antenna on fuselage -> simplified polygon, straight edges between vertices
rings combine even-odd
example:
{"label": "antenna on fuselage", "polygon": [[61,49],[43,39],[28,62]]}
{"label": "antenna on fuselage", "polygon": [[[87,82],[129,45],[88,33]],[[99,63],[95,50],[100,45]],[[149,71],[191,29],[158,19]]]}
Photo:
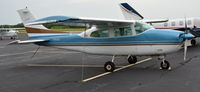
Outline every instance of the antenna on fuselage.
{"label": "antenna on fuselage", "polygon": [[[81,78],[81,82],[83,82],[84,78],[84,69],[85,65],[83,64],[85,64],[84,60],[85,62],[86,53],[83,53],[82,56],[82,69]],[[87,37],[87,36],[86,32],[89,27],[90,26],[86,23],[84,23],[85,27],[84,33],[83,34],[83,38]],[[85,50],[85,47],[84,42],[82,45],[84,50]]]}
{"label": "antenna on fuselage", "polygon": [[28,7],[28,0],[26,2],[26,10]]}

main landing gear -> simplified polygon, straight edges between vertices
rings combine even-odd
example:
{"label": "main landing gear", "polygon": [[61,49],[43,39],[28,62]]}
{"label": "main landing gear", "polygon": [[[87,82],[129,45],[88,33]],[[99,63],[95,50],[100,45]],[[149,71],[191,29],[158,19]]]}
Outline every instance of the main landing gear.
{"label": "main landing gear", "polygon": [[[115,70],[115,66],[114,62],[115,56],[113,56],[112,59],[112,61],[109,61],[104,64],[104,68],[106,72],[113,72]],[[132,55],[128,56],[128,62],[131,64],[133,64],[137,62],[137,60],[136,56],[130,56]]]}
{"label": "main landing gear", "polygon": [[165,61],[165,56],[164,58],[163,56],[162,61],[160,65],[160,70],[169,70],[170,72],[171,69],[170,64],[166,59]]}
{"label": "main landing gear", "polygon": [[106,72],[113,72],[115,69],[115,64],[113,62],[109,61],[105,63],[104,68]]}
{"label": "main landing gear", "polygon": [[104,68],[106,72],[113,72],[115,70],[115,66],[114,61],[115,56],[112,57],[112,61],[113,62],[109,61],[104,64]]}
{"label": "main landing gear", "polygon": [[[157,59],[161,59],[162,61],[160,64],[160,70],[169,70],[170,72],[171,69],[170,64],[165,58],[165,56],[161,56]],[[112,59],[112,61],[109,61],[104,64],[104,68],[106,72],[113,72],[115,70],[115,66],[114,62],[115,56],[113,56]],[[137,62],[137,57],[135,56],[130,56],[132,55],[128,56],[128,62],[131,64],[133,64]]]}

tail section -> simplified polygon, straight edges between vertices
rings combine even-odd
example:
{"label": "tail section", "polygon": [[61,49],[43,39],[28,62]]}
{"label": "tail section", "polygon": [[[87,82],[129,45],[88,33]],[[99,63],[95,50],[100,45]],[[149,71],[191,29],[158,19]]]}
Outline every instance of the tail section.
{"label": "tail section", "polygon": [[142,15],[141,15],[127,3],[122,3],[121,2],[120,7],[124,16],[126,20],[140,20],[144,18]]}
{"label": "tail section", "polygon": [[20,14],[21,20],[22,20],[25,27],[27,33],[30,39],[35,38],[33,37],[43,36],[58,35],[60,35],[64,33],[68,33],[67,32],[63,32],[50,30],[45,27],[42,25],[29,25],[30,22],[34,22],[36,20],[35,18],[30,11],[26,8],[24,9],[18,10],[19,16]]}
{"label": "tail section", "polygon": [[42,25],[26,25],[29,23],[35,21],[35,18],[30,11],[26,8],[24,9],[22,9],[18,10],[18,12],[25,27],[37,28],[42,29],[48,29]]}

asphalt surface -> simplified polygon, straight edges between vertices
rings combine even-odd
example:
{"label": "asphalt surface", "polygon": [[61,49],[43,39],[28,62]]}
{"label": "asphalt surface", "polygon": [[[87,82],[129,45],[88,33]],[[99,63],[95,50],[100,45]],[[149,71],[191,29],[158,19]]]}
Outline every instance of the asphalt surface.
{"label": "asphalt surface", "polygon": [[[41,47],[35,55],[33,58],[33,56],[38,46],[32,44],[22,45],[8,45],[6,44],[13,40],[0,40],[0,92],[199,92],[200,88],[200,47],[199,40],[197,46],[188,48],[187,61],[183,62],[183,49],[178,52],[168,55],[167,59],[170,63],[173,71],[159,70],[160,63],[161,61],[154,58],[151,60],[107,75],[83,83],[82,80],[98,75],[104,72],[103,66],[105,62],[111,60],[112,56],[105,56],[89,55],[81,53],[52,48],[46,47]],[[120,56],[116,58],[115,63],[117,65],[129,65],[125,57]],[[48,65],[53,65],[51,66],[28,66],[31,64]],[[27,39],[25,35],[20,35],[19,39]],[[139,61],[149,57],[138,57]],[[85,65],[89,65],[92,67],[80,67],[84,64]],[[79,65],[77,66],[64,66],[66,65]],[[64,65],[62,66],[55,66],[57,65]]]}

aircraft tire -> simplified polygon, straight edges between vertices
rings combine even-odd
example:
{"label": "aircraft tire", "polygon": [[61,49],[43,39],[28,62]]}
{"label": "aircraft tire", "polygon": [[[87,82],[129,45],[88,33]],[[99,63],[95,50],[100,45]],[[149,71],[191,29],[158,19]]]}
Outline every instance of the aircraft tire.
{"label": "aircraft tire", "polygon": [[131,64],[138,62],[137,61],[137,57],[135,56],[129,56],[128,58],[128,62]]}
{"label": "aircraft tire", "polygon": [[194,40],[191,40],[192,47],[193,46],[197,45],[196,44],[196,40],[192,39]]}
{"label": "aircraft tire", "polygon": [[169,69],[170,65],[170,63],[169,62],[165,60],[163,64],[163,62],[161,62],[160,67],[163,69]]}
{"label": "aircraft tire", "polygon": [[113,62],[109,61],[104,64],[104,68],[106,72],[113,72],[115,69],[115,64]]}

